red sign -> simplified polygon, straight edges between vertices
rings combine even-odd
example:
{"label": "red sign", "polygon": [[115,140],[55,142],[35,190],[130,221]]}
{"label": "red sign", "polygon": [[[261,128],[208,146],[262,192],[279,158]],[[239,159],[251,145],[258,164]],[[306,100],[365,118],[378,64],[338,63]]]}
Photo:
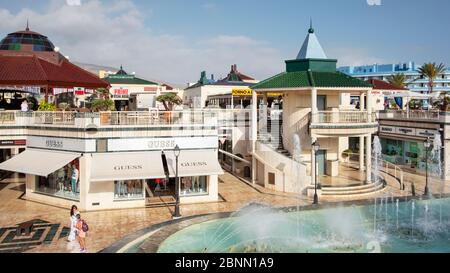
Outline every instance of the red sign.
{"label": "red sign", "polygon": [[79,87],[74,87],[75,95],[84,95],[85,93],[85,88]]}
{"label": "red sign", "polygon": [[128,95],[128,89],[124,89],[120,88],[121,89],[114,89],[114,95]]}
{"label": "red sign", "polygon": [[156,87],[144,87],[144,91],[157,91],[158,88]]}
{"label": "red sign", "polygon": [[0,140],[0,146],[19,146],[26,145],[26,140]]}

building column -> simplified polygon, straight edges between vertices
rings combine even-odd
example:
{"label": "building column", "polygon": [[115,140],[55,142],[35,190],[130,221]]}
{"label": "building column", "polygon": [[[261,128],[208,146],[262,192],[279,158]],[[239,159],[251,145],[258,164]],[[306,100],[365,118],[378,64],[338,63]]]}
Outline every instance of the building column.
{"label": "building column", "polygon": [[360,136],[359,139],[359,170],[362,171],[364,170],[364,136]]}
{"label": "building column", "polygon": [[364,93],[361,93],[360,96],[360,111],[364,111],[364,107],[365,103],[364,102],[365,100]]}
{"label": "building column", "polygon": [[[314,187],[316,176],[316,163],[315,152],[312,146],[311,147],[311,185],[313,185]],[[316,137],[312,137],[312,142],[310,143],[313,143],[317,141],[317,139]]]}
{"label": "building column", "polygon": [[372,182],[371,173],[372,169],[371,166],[371,153],[372,155],[371,146],[371,136],[370,134],[366,136],[366,147],[365,145],[366,151],[366,183],[368,184]]}
{"label": "building column", "polygon": [[317,89],[315,88],[314,87],[311,91],[311,109],[312,123],[316,123],[318,122],[318,118],[317,113],[318,113],[317,102]]}
{"label": "building column", "polygon": [[[367,91],[367,103],[366,101],[367,107],[367,112],[368,118],[367,120],[368,122],[372,122],[371,117],[372,119],[372,99],[373,101],[372,94],[372,90],[370,89],[368,90]],[[370,143],[369,141],[368,143]]]}
{"label": "building column", "polygon": [[[19,148],[11,148],[11,158],[12,158],[19,154]],[[19,173],[15,172],[14,173],[12,176],[13,180],[16,182],[18,182],[19,177]]]}
{"label": "building column", "polygon": [[251,127],[251,132],[252,152],[252,183],[255,184],[256,182],[256,177],[257,173],[256,172],[256,161],[255,157],[257,134],[257,128],[258,124],[257,115],[257,102],[258,104],[257,98],[257,94],[256,90],[252,90],[252,106]]}

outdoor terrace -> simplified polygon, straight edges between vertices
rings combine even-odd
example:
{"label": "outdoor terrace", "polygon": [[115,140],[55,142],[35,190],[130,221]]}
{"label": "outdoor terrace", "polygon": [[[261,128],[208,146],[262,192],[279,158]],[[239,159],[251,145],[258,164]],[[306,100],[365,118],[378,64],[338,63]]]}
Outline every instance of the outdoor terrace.
{"label": "outdoor terrace", "polygon": [[405,120],[421,121],[440,122],[444,123],[445,122],[450,122],[450,112],[435,110],[385,110],[379,112],[379,119]]}

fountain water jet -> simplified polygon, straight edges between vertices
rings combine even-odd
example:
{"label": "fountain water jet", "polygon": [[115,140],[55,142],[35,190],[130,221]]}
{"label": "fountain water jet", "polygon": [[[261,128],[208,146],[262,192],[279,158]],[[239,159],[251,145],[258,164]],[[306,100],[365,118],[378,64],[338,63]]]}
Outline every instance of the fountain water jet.
{"label": "fountain water jet", "polygon": [[372,163],[373,167],[374,181],[376,183],[380,182],[379,179],[379,165],[381,161],[382,157],[382,148],[380,140],[378,136],[375,136],[373,142],[373,146],[372,153],[373,161]]}

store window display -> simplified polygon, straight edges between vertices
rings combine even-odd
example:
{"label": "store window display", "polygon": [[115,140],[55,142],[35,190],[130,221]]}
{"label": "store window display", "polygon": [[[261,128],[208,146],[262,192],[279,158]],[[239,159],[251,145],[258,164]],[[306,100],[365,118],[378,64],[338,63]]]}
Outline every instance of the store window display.
{"label": "store window display", "polygon": [[195,177],[181,177],[181,183],[180,187],[181,187],[180,195],[184,196],[195,195],[199,195],[208,194],[207,187],[207,177],[205,176],[197,176]]}
{"label": "store window display", "polygon": [[140,199],[144,197],[143,193],[144,193],[143,189],[144,181],[142,180],[131,180],[123,181],[125,180],[114,181],[115,185],[115,194],[114,192],[115,199],[123,200],[124,199]]}
{"label": "store window display", "polygon": [[36,176],[36,183],[35,192],[40,193],[52,195],[58,197],[70,199],[78,201],[80,189],[79,188],[80,183],[79,180],[79,163],[78,158],[60,169],[51,174],[50,173],[48,177]]}

